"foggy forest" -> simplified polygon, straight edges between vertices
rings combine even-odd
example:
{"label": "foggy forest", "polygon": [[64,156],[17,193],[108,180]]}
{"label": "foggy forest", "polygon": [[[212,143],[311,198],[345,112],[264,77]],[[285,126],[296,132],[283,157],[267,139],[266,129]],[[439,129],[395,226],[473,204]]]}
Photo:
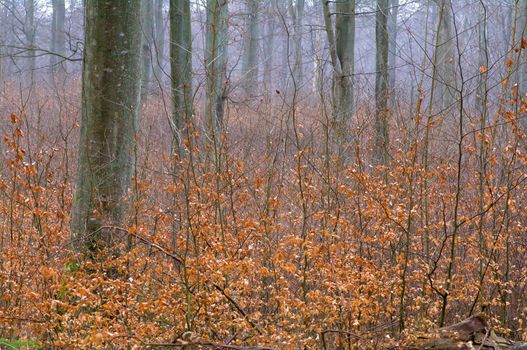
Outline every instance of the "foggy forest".
{"label": "foggy forest", "polygon": [[0,349],[367,350],[527,350],[527,0],[0,0]]}

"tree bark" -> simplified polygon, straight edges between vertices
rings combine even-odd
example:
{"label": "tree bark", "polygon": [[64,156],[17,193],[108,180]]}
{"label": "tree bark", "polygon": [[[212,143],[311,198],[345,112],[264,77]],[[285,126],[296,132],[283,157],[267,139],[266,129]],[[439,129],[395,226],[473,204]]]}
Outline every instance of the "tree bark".
{"label": "tree bark", "polygon": [[35,38],[36,30],[34,22],[35,16],[35,4],[34,0],[24,0],[25,15],[24,24],[24,33],[26,40],[27,60],[27,65],[26,70],[29,75],[30,82],[33,82],[33,78],[35,69],[35,63],[36,59],[35,52]]}
{"label": "tree bark", "polygon": [[82,111],[78,161],[77,186],[73,204],[71,226],[77,248],[90,255],[98,251],[103,247],[113,247],[113,242],[110,230],[102,229],[108,225],[122,225],[129,206],[128,196],[132,173],[135,166],[135,138],[139,116],[141,73],[141,43],[140,0],[86,0],[85,19],[85,44],[82,86]]}
{"label": "tree bark", "polygon": [[258,62],[257,58],[258,52],[259,29],[258,24],[258,12],[259,8],[258,4],[258,0],[247,0],[247,11],[248,15],[247,24],[247,33],[245,49],[244,69],[243,67],[245,84],[246,88],[245,91],[248,96],[252,96],[254,93],[254,89],[256,84],[256,80],[258,76]]}
{"label": "tree bark", "polygon": [[454,56],[455,52],[453,26],[453,22],[452,5],[451,0],[436,0],[438,8],[438,19],[437,36],[435,52],[436,58],[436,79],[431,83],[435,85],[435,99],[434,104],[440,108],[442,112],[449,110],[454,104],[456,98],[455,94],[456,80],[456,60]]}
{"label": "tree bark", "polygon": [[154,63],[153,68],[154,77],[156,81],[163,82],[163,71],[162,69],[164,61],[164,46],[165,26],[165,22],[163,14],[163,10],[164,0],[154,0],[154,15],[155,37],[154,35],[155,54],[156,62]]}
{"label": "tree bark", "polygon": [[[65,0],[52,0],[52,13],[51,44],[51,49],[50,51],[60,56],[64,56],[65,52],[65,38],[66,40],[65,31]],[[63,58],[57,56],[52,54],[50,57],[50,64],[52,72],[59,72],[64,69]]]}
{"label": "tree bark", "polygon": [[151,82],[152,62],[152,57],[154,52],[153,48],[154,44],[154,24],[153,2],[149,0],[141,2],[141,11],[142,47],[142,57],[141,70],[142,74],[141,93],[141,103],[145,105],[150,87]]}
{"label": "tree bark", "polygon": [[388,23],[389,45],[388,61],[389,73],[389,79],[388,83],[389,89],[390,108],[393,110],[394,108],[395,96],[396,70],[397,44],[397,40],[398,26],[397,22],[399,6],[399,0],[389,0],[389,16]]}
{"label": "tree bark", "polygon": [[376,76],[375,87],[376,103],[375,126],[376,131],[375,146],[375,159],[378,164],[387,165],[388,161],[389,131],[388,126],[389,112],[387,103],[388,99],[388,50],[389,40],[387,26],[388,4],[388,0],[377,0],[376,19]]}
{"label": "tree bark", "polygon": [[336,46],[336,52],[341,68],[340,76],[336,77],[337,85],[337,93],[338,106],[337,119],[347,124],[342,128],[348,130],[350,120],[353,112],[353,84],[354,62],[355,30],[355,0],[345,0],[337,3],[336,8],[337,13],[335,26]]}
{"label": "tree bark", "polygon": [[297,89],[302,87],[304,82],[303,63],[303,47],[302,43],[303,31],[303,23],[305,7],[305,0],[296,0],[296,3],[294,7],[295,14],[294,19],[294,31],[295,57],[293,73]]}
{"label": "tree bark", "polygon": [[191,23],[190,0],[170,0],[170,47],[172,86],[173,102],[173,115],[174,149],[179,153],[183,141],[182,132],[184,127],[188,126],[192,113],[192,50]]}
{"label": "tree bark", "polygon": [[[274,44],[276,23],[275,18],[276,14],[274,13],[278,10],[277,5],[277,0],[271,0],[269,6],[269,15],[267,19],[265,38],[264,45],[264,52],[270,53],[275,51]],[[273,83],[273,59],[274,55],[272,54],[265,58],[264,65],[264,70],[263,77],[265,86],[268,87]]]}
{"label": "tree bark", "polygon": [[223,127],[223,122],[224,106],[226,87],[227,43],[228,0],[207,0],[207,27],[205,51],[206,83],[206,100],[205,117],[209,133],[218,137]]}

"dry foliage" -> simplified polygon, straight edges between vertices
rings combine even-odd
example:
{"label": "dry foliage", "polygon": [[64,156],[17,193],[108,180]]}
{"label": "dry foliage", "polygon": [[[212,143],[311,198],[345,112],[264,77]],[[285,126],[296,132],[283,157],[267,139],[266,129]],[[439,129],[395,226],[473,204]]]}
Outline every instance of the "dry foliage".
{"label": "dry foliage", "polygon": [[[189,129],[183,157],[174,163],[170,149],[171,137],[160,97],[150,97],[144,112],[139,142],[139,156],[130,197],[133,203],[127,223],[111,229],[120,247],[119,254],[102,252],[98,259],[86,260],[73,251],[68,222],[74,183],[77,134],[78,97],[76,83],[52,100],[46,86],[36,89],[22,109],[15,93],[5,92],[1,109],[4,146],[0,184],[0,338],[37,339],[45,348],[68,349],[212,348],[235,349],[373,349],[393,345],[401,330],[405,335],[435,326],[446,304],[446,323],[460,320],[487,304],[499,331],[515,339],[527,338],[526,186],[527,182],[525,140],[518,121],[527,108],[524,101],[509,103],[492,117],[484,131],[468,119],[460,148],[464,154],[458,163],[455,132],[444,132],[456,128],[434,120],[427,125],[420,111],[397,116],[393,129],[390,168],[372,168],[370,126],[360,130],[345,151],[350,156],[342,160],[332,140],[329,116],[301,101],[293,109],[275,102],[255,110],[232,107],[228,112],[228,130],[216,155],[199,124]],[[365,107],[357,118],[368,124],[372,119]],[[424,154],[426,129],[431,131],[428,156]]]}

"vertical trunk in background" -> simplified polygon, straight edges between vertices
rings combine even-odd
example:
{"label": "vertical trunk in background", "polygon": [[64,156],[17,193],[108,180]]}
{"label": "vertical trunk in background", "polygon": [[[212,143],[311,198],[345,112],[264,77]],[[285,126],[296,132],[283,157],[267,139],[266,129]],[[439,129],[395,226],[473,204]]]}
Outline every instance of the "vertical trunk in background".
{"label": "vertical trunk in background", "polygon": [[477,31],[478,29],[478,52],[479,68],[479,80],[477,89],[476,108],[482,118],[482,127],[481,132],[484,132],[484,126],[486,122],[487,108],[487,79],[488,75],[487,71],[489,63],[488,46],[487,14],[487,10],[483,1],[480,5],[478,24]]}
{"label": "vertical trunk in background", "polygon": [[[271,0],[269,6],[269,14],[267,17],[266,29],[264,45],[264,52],[269,53],[276,52],[274,45],[275,32],[276,28],[276,23],[275,19],[276,15],[275,11],[278,11],[277,4],[277,0]],[[268,57],[264,57],[264,84],[267,89],[273,82],[273,54],[269,54]]]}
{"label": "vertical trunk in background", "polygon": [[433,81],[435,98],[434,105],[438,107],[443,113],[449,110],[453,105],[456,98],[455,94],[456,78],[455,52],[453,26],[453,17],[451,0],[435,0],[438,6],[437,33],[435,53],[436,77]]}
{"label": "vertical trunk in background", "polygon": [[129,205],[126,199],[135,163],[135,136],[137,129],[139,114],[141,74],[141,43],[140,0],[85,0],[85,36],[82,93],[81,133],[79,147],[77,186],[72,208],[71,230],[77,240],[79,248],[90,255],[104,246],[112,246],[111,232],[101,228],[107,225],[122,225]]}
{"label": "vertical trunk in background", "polygon": [[320,31],[316,31],[312,34],[314,35],[313,42],[313,50],[314,54],[313,61],[312,91],[316,95],[320,95],[323,91],[323,73],[324,61],[323,57],[322,34]]}
{"label": "vertical trunk in background", "polygon": [[376,17],[376,71],[375,88],[376,102],[375,125],[376,132],[375,143],[375,157],[378,164],[387,165],[388,161],[389,132],[388,127],[388,121],[389,113],[387,104],[388,96],[388,50],[389,40],[387,26],[388,4],[388,0],[377,0]]}
{"label": "vertical trunk in background", "polygon": [[288,20],[292,14],[294,17],[294,11],[291,9],[293,5],[292,0],[288,0],[288,2],[282,1],[278,1],[277,11],[280,13],[276,15],[278,16],[280,22],[281,32],[283,36],[282,39],[282,52],[280,67],[281,67],[280,76],[280,83],[282,91],[287,91],[290,77],[290,61],[291,45],[293,41],[294,37],[291,32]]}
{"label": "vertical trunk in background", "polygon": [[7,19],[6,13],[7,11],[6,6],[9,6],[6,4],[2,5],[4,6],[0,6],[0,85],[4,79],[4,57],[7,53],[5,48],[7,41],[7,35],[8,30],[6,25]]}
{"label": "vertical trunk in background", "polygon": [[[480,116],[480,120],[479,131],[481,135],[479,139],[479,159],[478,188],[479,192],[478,205],[479,212],[484,212],[485,206],[485,164],[487,163],[486,150],[486,133],[488,90],[487,84],[489,59],[488,50],[487,11],[485,3],[481,0],[478,21],[478,33],[479,69],[479,78],[476,96],[476,109]],[[483,228],[485,223],[485,215],[480,215],[478,225],[478,239],[479,251],[482,257],[487,256],[486,251],[486,246]],[[480,280],[483,281],[484,275],[484,264],[482,259],[479,265],[479,272]],[[478,295],[480,293],[482,286],[479,286]]]}
{"label": "vertical trunk in background", "polygon": [[171,76],[173,100],[173,112],[174,150],[179,154],[183,140],[182,133],[184,127],[188,126],[189,121],[192,116],[192,50],[191,23],[190,0],[170,0],[170,50]]}
{"label": "vertical trunk in background", "polygon": [[[525,39],[527,39],[527,0],[520,0],[519,9],[519,16],[517,25],[517,29],[518,35],[516,36],[516,40],[518,43],[517,48],[521,49],[523,54],[519,57],[519,55],[514,55],[518,58],[519,62],[517,62],[518,66],[518,78],[517,80],[519,87],[518,95],[524,97],[527,92],[527,59],[525,56],[526,49],[522,47]],[[520,119],[520,123],[524,130],[527,130],[527,119],[524,114]]]}
{"label": "vertical trunk in background", "polygon": [[334,129],[337,139],[337,143],[339,147],[339,157],[343,156],[342,152],[345,142],[349,140],[350,126],[353,110],[353,84],[354,62],[355,24],[355,0],[345,0],[338,3],[335,8],[336,15],[335,20],[335,29],[333,29],[329,4],[329,0],[321,0],[322,4],[325,28],[333,71],[332,92],[334,123]]}
{"label": "vertical trunk in background", "polygon": [[258,64],[257,60],[258,50],[258,38],[259,34],[258,21],[258,0],[247,0],[247,8],[248,20],[246,21],[248,28],[246,28],[247,32],[245,50],[244,67],[243,67],[246,91],[245,91],[247,95],[251,96],[253,95],[258,75]]}
{"label": "vertical trunk in background", "polygon": [[303,28],[303,22],[305,6],[305,0],[297,0],[294,9],[295,13],[294,20],[294,42],[295,46],[294,59],[295,59],[293,72],[297,89],[302,87],[304,82],[303,81],[304,77],[303,72],[303,56],[302,58],[303,50],[302,40]]}
{"label": "vertical trunk in background", "polygon": [[336,92],[338,104],[337,113],[337,121],[344,123],[339,127],[342,131],[347,132],[349,128],[349,122],[352,116],[353,110],[353,84],[354,62],[355,30],[355,0],[345,0],[337,2],[336,8],[335,32],[336,42],[336,50],[337,58],[340,64],[341,72],[340,76],[336,77]]}
{"label": "vertical trunk in background", "polygon": [[[64,57],[65,51],[65,0],[52,0],[52,17],[51,40],[51,52]],[[63,59],[54,55],[50,55],[50,60],[51,72],[61,72],[64,68]]]}
{"label": "vertical trunk in background", "polygon": [[389,88],[390,100],[390,109],[393,110],[395,106],[395,95],[396,71],[397,43],[397,36],[398,28],[397,21],[399,6],[399,0],[390,0],[389,6],[390,8],[388,22],[389,48],[388,58],[389,76],[389,80],[388,84]]}
{"label": "vertical trunk in background", "polygon": [[227,54],[227,29],[228,11],[227,0],[207,0],[207,28],[205,48],[206,89],[206,100],[205,117],[209,133],[215,137],[219,136],[223,126],[223,121],[225,94]]}
{"label": "vertical trunk in background", "polygon": [[154,36],[153,13],[153,1],[151,0],[141,1],[141,19],[142,41],[142,60],[141,67],[142,76],[141,91],[141,104],[145,103],[150,89],[152,65],[152,58],[154,51],[153,44]]}
{"label": "vertical trunk in background", "polygon": [[163,8],[164,0],[154,0],[154,17],[155,35],[154,39],[155,49],[155,55],[156,61],[153,66],[154,78],[158,81],[162,82],[163,78],[163,74],[162,70],[164,59],[164,44],[165,22],[163,16]]}
{"label": "vertical trunk in background", "polygon": [[27,57],[27,65],[26,70],[29,75],[29,79],[33,80],[35,65],[36,56],[35,55],[35,39],[36,29],[34,23],[34,17],[35,5],[34,0],[24,0],[25,17],[24,22],[24,33],[26,41]]}

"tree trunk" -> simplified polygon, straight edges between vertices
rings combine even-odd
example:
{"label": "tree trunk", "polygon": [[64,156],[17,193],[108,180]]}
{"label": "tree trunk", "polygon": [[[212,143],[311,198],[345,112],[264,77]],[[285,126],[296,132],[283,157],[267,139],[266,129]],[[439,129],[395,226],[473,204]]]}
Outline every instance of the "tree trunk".
{"label": "tree trunk", "polygon": [[227,39],[228,4],[227,0],[207,0],[207,26],[205,54],[206,80],[206,102],[205,117],[209,133],[214,136],[219,136],[223,126],[223,120],[226,83],[227,45]]}
{"label": "tree trunk", "polygon": [[302,58],[303,50],[302,40],[303,32],[303,22],[305,6],[305,0],[297,0],[294,8],[295,12],[294,21],[294,32],[295,54],[294,68],[293,72],[297,90],[303,86],[304,73],[303,75],[303,56]]}
{"label": "tree trunk", "polygon": [[164,0],[154,0],[154,18],[155,34],[154,38],[155,50],[155,55],[156,61],[153,66],[154,77],[156,81],[163,82],[163,71],[162,69],[164,61],[164,45],[165,27],[165,23],[163,15],[163,8]]}
{"label": "tree trunk", "polygon": [[399,0],[390,0],[390,7],[388,23],[389,43],[388,63],[389,71],[389,80],[388,84],[389,88],[390,109],[393,110],[395,103],[395,94],[396,72],[397,43],[397,37],[398,27],[397,22],[399,6]]}
{"label": "tree trunk", "polygon": [[246,82],[245,87],[246,87],[245,91],[248,96],[252,96],[255,88],[258,75],[258,63],[257,59],[258,51],[258,39],[259,35],[258,20],[258,0],[248,0],[247,7],[248,19],[246,43],[245,47],[244,72],[244,78]]}
{"label": "tree trunk", "polygon": [[141,43],[140,0],[86,0],[85,21],[85,43],[82,88],[82,108],[76,195],[73,202],[71,228],[78,248],[90,255],[98,251],[102,246],[112,247],[111,231],[102,228],[107,225],[122,225],[129,206],[127,198],[132,174],[135,164],[135,138],[139,116],[141,73]]}
{"label": "tree trunk", "polygon": [[179,153],[183,140],[181,135],[183,128],[187,126],[192,116],[192,48],[191,23],[190,0],[170,0],[170,46],[171,68],[173,103],[173,117],[174,149]]}
{"label": "tree trunk", "polygon": [[[519,19],[518,34],[516,37],[516,41],[520,43],[516,46],[521,50],[524,41],[527,36],[527,0],[520,0]],[[524,96],[527,92],[527,58],[525,57],[525,53],[522,54],[524,55],[518,56],[518,74],[519,96]],[[527,118],[524,113],[520,120],[520,124],[525,132],[527,130]]]}
{"label": "tree trunk", "polygon": [[436,79],[432,82],[435,86],[435,95],[436,99],[433,103],[440,108],[443,113],[452,107],[456,98],[455,94],[456,78],[456,60],[454,56],[455,52],[453,26],[453,17],[451,0],[436,0],[438,7],[438,17],[437,38],[435,52],[436,58]]}
{"label": "tree trunk", "polygon": [[[56,54],[60,56],[64,56],[65,52],[65,39],[66,41],[65,32],[65,0],[52,0],[52,17],[51,40],[51,52]],[[63,58],[52,54],[50,57],[50,64],[52,72],[59,72],[64,69]]]}
{"label": "tree trunk", "polygon": [[[264,52],[269,53],[275,51],[274,44],[276,24],[275,17],[276,16],[275,11],[277,11],[277,0],[271,0],[269,7],[269,14],[267,20],[267,26],[265,35],[264,48]],[[274,55],[272,54],[265,58],[264,65],[264,83],[267,88],[273,83],[273,59]]]}
{"label": "tree trunk", "polygon": [[376,102],[375,125],[376,132],[375,145],[375,157],[378,164],[387,165],[388,159],[389,133],[388,126],[389,111],[387,105],[388,95],[388,50],[389,40],[387,26],[388,4],[388,0],[377,0],[376,23],[376,75],[375,88]]}
{"label": "tree trunk", "polygon": [[[281,31],[283,34],[281,58],[280,67],[281,67],[280,76],[280,84],[283,91],[288,91],[289,85],[289,79],[291,78],[291,74],[290,66],[292,66],[290,61],[291,51],[291,45],[294,39],[294,35],[291,35],[290,25],[289,24],[287,11],[293,6],[291,0],[289,0],[287,4],[283,0],[278,3],[277,11],[279,11],[278,17],[280,21]],[[294,14],[294,11],[289,11],[289,15]]]}
{"label": "tree trunk", "polygon": [[34,24],[35,10],[35,4],[34,0],[24,0],[25,15],[24,24],[24,34],[26,39],[27,61],[27,65],[26,69],[31,83],[33,79],[35,68],[35,63],[36,59],[35,50],[35,39],[36,29]]}
{"label": "tree trunk", "polygon": [[2,84],[4,80],[4,58],[7,54],[7,51],[5,47],[7,43],[7,26],[6,24],[7,20],[7,16],[6,14],[7,10],[6,8],[7,4],[0,7],[0,84]]}
{"label": "tree trunk", "polygon": [[355,28],[355,0],[345,0],[337,3],[336,8],[337,13],[335,26],[336,46],[336,52],[341,68],[340,76],[335,77],[336,81],[338,107],[337,114],[337,120],[342,122],[346,125],[341,125],[341,130],[347,130],[349,127],[349,122],[352,116],[353,110],[353,84],[354,62]]}
{"label": "tree trunk", "polygon": [[141,94],[141,104],[145,105],[150,87],[151,79],[153,48],[154,40],[153,7],[153,2],[150,0],[141,2],[141,11],[142,47],[141,71],[142,73]]}

